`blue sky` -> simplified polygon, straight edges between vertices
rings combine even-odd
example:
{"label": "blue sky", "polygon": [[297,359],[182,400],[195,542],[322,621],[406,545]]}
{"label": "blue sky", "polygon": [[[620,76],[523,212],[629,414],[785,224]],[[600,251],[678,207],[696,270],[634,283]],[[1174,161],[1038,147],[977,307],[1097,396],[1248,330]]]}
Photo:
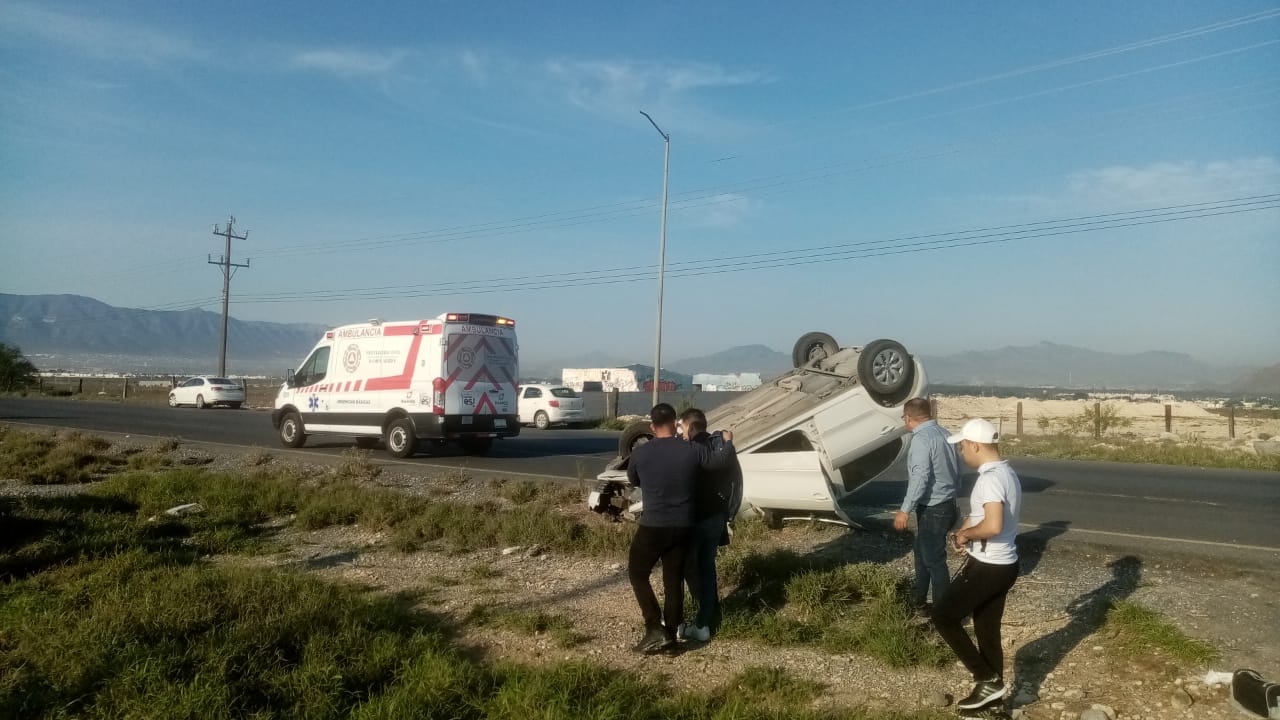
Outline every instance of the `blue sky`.
{"label": "blue sky", "polygon": [[896,3],[521,3],[26,3],[0,2],[0,292],[85,294],[122,307],[218,309],[222,278],[205,257],[223,252],[211,229],[233,213],[250,238],[232,248],[234,260],[252,259],[233,281],[233,315],[245,319],[338,324],[374,317],[402,319],[458,310],[514,316],[526,362],[595,352],[652,362],[664,142],[638,111],[645,110],[672,136],[663,355],[671,360],[758,342],[786,351],[803,331],[826,330],[848,345],[891,336],[917,352],[934,354],[1051,341],[1116,352],[1177,350],[1220,364],[1280,362],[1280,6],[1260,2]]}

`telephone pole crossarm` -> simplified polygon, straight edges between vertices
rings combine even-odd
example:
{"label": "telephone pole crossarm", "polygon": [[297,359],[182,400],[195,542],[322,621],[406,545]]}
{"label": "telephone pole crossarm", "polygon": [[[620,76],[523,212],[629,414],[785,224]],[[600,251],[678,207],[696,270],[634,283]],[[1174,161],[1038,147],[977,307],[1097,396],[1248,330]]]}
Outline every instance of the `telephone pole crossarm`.
{"label": "telephone pole crossarm", "polygon": [[230,281],[234,273],[234,269],[249,267],[249,259],[242,263],[236,263],[231,261],[231,243],[232,239],[241,240],[247,240],[248,230],[242,235],[236,235],[234,229],[235,220],[234,216],[230,216],[225,228],[220,229],[218,225],[214,225],[213,234],[225,238],[225,254],[217,260],[213,259],[212,255],[208,255],[208,264],[219,265],[223,275],[222,312],[222,329],[219,368],[219,376],[226,375],[226,359],[229,307]]}

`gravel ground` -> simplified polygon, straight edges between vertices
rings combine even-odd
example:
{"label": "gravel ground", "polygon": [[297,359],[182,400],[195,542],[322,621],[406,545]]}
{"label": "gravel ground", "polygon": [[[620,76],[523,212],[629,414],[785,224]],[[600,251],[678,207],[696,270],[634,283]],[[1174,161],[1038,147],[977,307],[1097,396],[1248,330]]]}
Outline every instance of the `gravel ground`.
{"label": "gravel ground", "polygon": [[[1205,671],[1251,667],[1275,676],[1280,666],[1280,569],[1212,561],[1160,551],[1127,552],[1111,547],[1030,538],[1023,550],[1023,574],[1011,592],[1005,618],[1006,664],[1012,668],[1013,715],[1031,719],[1082,720],[1097,717],[1142,718],[1225,718],[1238,716],[1227,702],[1228,689],[1203,680]],[[676,657],[638,657],[627,650],[640,634],[639,619],[621,558],[604,559],[554,555],[519,549],[486,548],[463,554],[428,552],[402,553],[388,549],[380,535],[345,527],[305,533],[282,531],[287,550],[273,557],[222,560],[287,566],[388,592],[418,592],[426,609],[462,619],[478,602],[566,616],[586,641],[571,648],[560,647],[551,636],[528,636],[484,628],[464,628],[461,640],[488,656],[536,663],[576,659],[663,677],[675,687],[709,691],[747,667],[775,666],[826,685],[819,706],[940,707],[968,690],[966,673],[959,667],[895,670],[867,657],[731,640],[688,646]],[[1160,611],[1191,636],[1211,642],[1223,656],[1213,668],[1183,668],[1156,656],[1132,660],[1110,651],[1090,612],[1099,603],[1123,597]],[[862,532],[800,523],[766,535],[760,548],[787,547],[801,553],[832,554],[852,562],[883,561],[904,575],[911,573],[910,536],[872,525]],[[493,476],[415,472],[399,464],[387,467],[375,482],[407,492],[463,501],[491,499]],[[233,471],[267,463],[299,463],[269,457],[269,452],[236,453],[228,448],[187,444],[169,452],[172,463]],[[29,486],[3,480],[2,494],[51,494],[77,492],[86,486]],[[307,474],[330,473],[339,458],[320,456],[300,467]],[[154,447],[155,440],[103,435],[114,442],[113,450]],[[587,521],[607,522],[582,510]]]}

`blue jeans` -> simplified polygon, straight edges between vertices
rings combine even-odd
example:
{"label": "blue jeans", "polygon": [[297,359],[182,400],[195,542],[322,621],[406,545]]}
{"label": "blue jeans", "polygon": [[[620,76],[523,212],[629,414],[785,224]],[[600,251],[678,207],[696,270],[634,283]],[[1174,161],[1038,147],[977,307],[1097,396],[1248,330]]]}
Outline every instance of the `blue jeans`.
{"label": "blue jeans", "polygon": [[697,601],[697,611],[694,621],[695,626],[711,628],[716,621],[719,609],[716,563],[716,557],[720,540],[725,530],[726,522],[725,515],[718,514],[696,522],[690,535],[690,548],[686,558],[685,578],[691,595]]}
{"label": "blue jeans", "polygon": [[956,524],[958,517],[958,509],[955,500],[948,500],[932,506],[918,505],[916,509],[917,525],[914,548],[915,580],[910,599],[915,605],[923,605],[932,586],[932,596],[935,604],[944,596],[950,584],[950,579],[947,561],[946,537]]}

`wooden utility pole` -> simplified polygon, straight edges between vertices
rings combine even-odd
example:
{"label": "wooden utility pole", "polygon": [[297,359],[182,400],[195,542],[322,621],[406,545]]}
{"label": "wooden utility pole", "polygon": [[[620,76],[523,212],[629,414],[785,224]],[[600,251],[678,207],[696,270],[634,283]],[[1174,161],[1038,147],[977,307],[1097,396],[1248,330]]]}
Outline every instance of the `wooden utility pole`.
{"label": "wooden utility pole", "polygon": [[242,235],[235,235],[234,230],[235,217],[231,215],[224,229],[220,229],[215,223],[212,234],[226,238],[225,254],[215,261],[209,254],[208,263],[220,266],[224,280],[222,298],[222,328],[220,357],[218,375],[226,375],[226,360],[229,304],[230,282],[236,269],[249,267],[249,260],[242,264],[231,262],[231,239],[247,240],[248,230]]}

